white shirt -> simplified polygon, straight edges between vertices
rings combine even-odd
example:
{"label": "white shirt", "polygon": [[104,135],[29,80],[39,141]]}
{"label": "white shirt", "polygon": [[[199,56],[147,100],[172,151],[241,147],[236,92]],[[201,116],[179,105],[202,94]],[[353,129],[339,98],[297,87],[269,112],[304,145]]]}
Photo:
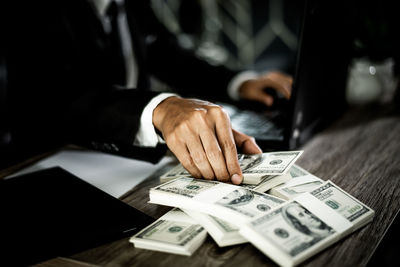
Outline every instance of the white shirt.
{"label": "white shirt", "polygon": [[[137,133],[133,144],[137,146],[154,147],[159,143],[163,143],[164,141],[156,132],[152,120],[153,112],[157,105],[167,98],[176,95],[171,93],[162,93],[151,99],[144,109],[141,116],[139,129]],[[121,39],[122,48],[125,60],[126,74],[127,78],[126,85],[129,88],[134,88],[137,86],[138,68],[132,48],[133,48],[128,30],[128,26],[125,14],[118,18],[118,24],[120,28]],[[245,81],[259,76],[254,72],[248,71],[240,73],[232,79],[228,86],[228,95],[235,100],[239,100],[239,96],[238,92],[241,84]],[[90,0],[97,11],[98,14],[101,19],[106,32],[109,31],[110,26],[108,20],[105,15],[107,9],[112,0]],[[124,0],[113,0],[118,2]]]}

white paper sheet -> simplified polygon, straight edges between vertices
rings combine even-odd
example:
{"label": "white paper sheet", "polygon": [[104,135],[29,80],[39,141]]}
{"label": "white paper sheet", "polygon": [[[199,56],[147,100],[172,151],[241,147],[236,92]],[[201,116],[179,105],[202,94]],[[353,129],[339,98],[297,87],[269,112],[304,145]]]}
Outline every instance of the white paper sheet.
{"label": "white paper sheet", "polygon": [[8,178],[18,175],[56,166],[59,166],[100,189],[115,197],[119,197],[141,182],[160,167],[174,159],[171,157],[164,157],[159,163],[155,164],[143,161],[126,158],[103,153],[95,151],[83,150],[63,150],[30,166],[14,174]]}

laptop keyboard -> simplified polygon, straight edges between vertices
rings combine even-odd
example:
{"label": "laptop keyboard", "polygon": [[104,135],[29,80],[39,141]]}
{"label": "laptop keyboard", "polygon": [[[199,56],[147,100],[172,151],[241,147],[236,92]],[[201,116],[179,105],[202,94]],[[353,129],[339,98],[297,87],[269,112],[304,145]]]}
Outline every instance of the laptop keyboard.
{"label": "laptop keyboard", "polygon": [[264,114],[248,110],[240,110],[234,106],[223,103],[222,105],[231,118],[232,127],[237,130],[253,137],[259,140],[283,140],[283,129],[277,127],[273,120],[278,116],[278,112],[275,114],[271,114],[268,117]]}

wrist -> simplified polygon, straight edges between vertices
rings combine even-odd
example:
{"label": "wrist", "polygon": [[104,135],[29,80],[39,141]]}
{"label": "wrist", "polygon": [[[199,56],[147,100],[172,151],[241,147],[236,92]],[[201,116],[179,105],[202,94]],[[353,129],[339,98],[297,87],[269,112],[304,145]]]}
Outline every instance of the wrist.
{"label": "wrist", "polygon": [[168,114],[168,110],[171,105],[180,99],[180,97],[176,96],[172,96],[165,99],[157,105],[155,109],[153,111],[152,121],[154,126],[158,131],[163,132],[161,131],[162,127],[162,124],[166,115]]}

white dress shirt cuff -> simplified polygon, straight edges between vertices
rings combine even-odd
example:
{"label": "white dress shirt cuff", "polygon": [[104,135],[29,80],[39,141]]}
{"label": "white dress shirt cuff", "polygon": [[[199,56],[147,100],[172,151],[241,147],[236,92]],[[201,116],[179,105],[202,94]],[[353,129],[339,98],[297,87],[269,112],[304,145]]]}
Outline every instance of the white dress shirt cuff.
{"label": "white dress shirt cuff", "polygon": [[257,78],[259,75],[257,72],[253,71],[243,71],[245,72],[241,72],[234,77],[230,82],[228,85],[228,94],[230,97],[232,99],[237,101],[240,100],[239,91],[239,89],[243,82],[247,81],[248,80]]}
{"label": "white dress shirt cuff", "polygon": [[152,122],[153,111],[161,102],[167,98],[172,96],[176,96],[176,94],[168,93],[161,93],[155,97],[151,99],[151,100],[145,107],[141,116],[139,130],[135,137],[134,143],[133,144],[137,146],[148,147],[156,147],[158,143],[164,143],[164,140],[157,134],[154,126]]}

